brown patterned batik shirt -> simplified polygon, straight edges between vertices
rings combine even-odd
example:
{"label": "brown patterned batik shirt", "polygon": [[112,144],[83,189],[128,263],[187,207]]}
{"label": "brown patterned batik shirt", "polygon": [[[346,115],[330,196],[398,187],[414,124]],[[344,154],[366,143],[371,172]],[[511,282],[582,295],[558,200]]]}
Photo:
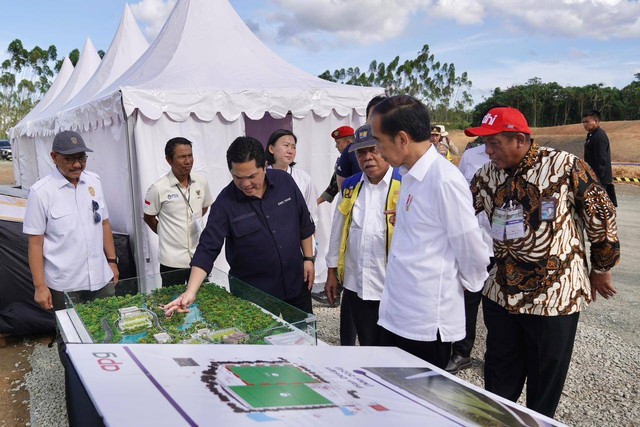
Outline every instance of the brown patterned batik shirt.
{"label": "brown patterned batik shirt", "polygon": [[[495,264],[484,287],[484,295],[513,313],[550,316],[571,314],[583,310],[591,300],[591,288],[585,248],[585,234],[591,244],[590,260],[593,269],[608,270],[619,261],[620,249],[617,233],[615,208],[594,173],[583,160],[571,154],[544,147],[539,147],[534,142],[525,157],[514,171],[499,170],[491,162],[484,165],[475,176],[471,184],[476,212],[485,211],[491,219],[495,209],[512,204],[522,206],[524,215],[524,238],[501,241],[494,240]],[[542,200],[555,200],[555,220],[542,221],[540,212]]]}

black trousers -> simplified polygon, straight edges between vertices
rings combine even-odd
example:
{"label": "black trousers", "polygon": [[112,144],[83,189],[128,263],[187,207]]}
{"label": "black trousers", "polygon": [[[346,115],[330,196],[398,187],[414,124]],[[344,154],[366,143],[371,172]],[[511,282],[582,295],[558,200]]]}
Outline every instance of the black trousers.
{"label": "black trousers", "polygon": [[527,387],[526,403],[528,407],[546,416],[553,417],[560,399],[570,362],[579,317],[579,313],[563,316],[543,316],[520,314],[509,314],[506,309],[483,296],[483,306],[484,320],[488,331],[484,370],[485,389],[515,402],[519,398],[526,379]]}
{"label": "black trousers", "polygon": [[395,346],[442,369],[445,368],[449,360],[451,352],[451,342],[442,342],[438,331],[436,341],[417,341],[405,338],[398,335],[383,328],[381,330],[379,345],[384,346]]}
{"label": "black trousers", "polygon": [[166,287],[176,285],[186,284],[189,278],[191,270],[190,268],[176,268],[167,266],[160,264],[160,271],[162,279],[162,287]]}
{"label": "black trousers", "polygon": [[296,297],[282,300],[285,302],[307,313],[313,314],[311,295],[311,292],[306,288],[301,294]]}
{"label": "black trousers", "polygon": [[611,184],[604,184],[604,187],[606,191],[614,206],[617,207],[618,205],[617,200],[617,196],[615,191],[615,187],[613,183],[609,183]]}
{"label": "black trousers", "polygon": [[480,303],[482,299],[482,291],[472,292],[466,290],[464,291],[465,313],[465,327],[466,335],[464,339],[452,344],[452,354],[466,357],[470,357],[475,341],[476,336],[477,316]]}
{"label": "black trousers", "polygon": [[350,299],[345,297],[346,288],[344,289],[341,297],[340,314],[340,346],[353,346],[355,345],[357,333],[352,312],[352,308],[350,303]]}
{"label": "black trousers", "polygon": [[[475,341],[476,335],[477,315],[482,297],[482,290],[477,292],[471,292],[466,290],[464,291],[465,313],[465,329],[466,335],[464,339],[452,344],[452,355],[459,355],[465,357],[470,357]],[[490,263],[487,267],[487,272],[490,272],[495,262],[494,257],[490,257]]]}
{"label": "black trousers", "polygon": [[379,338],[382,328],[377,324],[380,300],[363,300],[354,292],[345,288],[342,296],[343,300],[348,300],[349,305],[354,326],[361,346],[374,346],[379,345]]}

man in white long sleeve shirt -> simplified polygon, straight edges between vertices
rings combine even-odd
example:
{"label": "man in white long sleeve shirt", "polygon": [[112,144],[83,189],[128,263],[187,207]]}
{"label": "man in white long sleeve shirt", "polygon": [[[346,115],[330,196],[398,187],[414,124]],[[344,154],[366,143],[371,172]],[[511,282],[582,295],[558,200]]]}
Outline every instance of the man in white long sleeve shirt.
{"label": "man in white long sleeve shirt", "polygon": [[464,289],[476,292],[481,289],[487,276],[486,268],[489,262],[489,254],[476,218],[468,185],[460,171],[437,152],[430,142],[430,119],[425,105],[411,96],[395,96],[386,99],[375,107],[372,119],[373,134],[382,155],[393,167],[400,167],[403,179],[397,206],[395,230],[387,265],[385,285],[380,304],[379,325],[383,327],[379,344],[399,347],[441,368],[445,367],[449,359],[452,343],[465,337]]}
{"label": "man in white long sleeve shirt", "polygon": [[[445,369],[448,372],[455,374],[459,371],[471,367],[471,354],[475,341],[478,309],[482,296],[482,291],[474,292],[464,291],[466,326],[466,337],[463,339],[452,344],[452,355]],[[491,161],[485,151],[485,147],[483,143],[481,145],[466,149],[461,157],[458,168],[469,184],[478,170],[485,164]],[[493,257],[493,242],[490,233],[491,225],[485,212],[481,212],[476,216],[483,232],[483,238],[489,249],[490,257]],[[491,270],[491,264],[487,269]]]}
{"label": "man in white long sleeve shirt", "polygon": [[361,172],[346,179],[339,194],[333,219],[329,247],[326,259],[328,268],[325,290],[331,304],[338,298],[338,280],[342,283],[344,288],[343,299],[350,309],[359,339],[360,345],[377,345],[381,329],[378,325],[379,302],[384,284],[386,262],[394,226],[390,222],[384,211],[395,209],[400,185],[400,175],[384,161],[375,147],[376,142],[371,136],[371,127],[367,124],[357,129],[355,142],[350,145],[350,150],[355,152]]}

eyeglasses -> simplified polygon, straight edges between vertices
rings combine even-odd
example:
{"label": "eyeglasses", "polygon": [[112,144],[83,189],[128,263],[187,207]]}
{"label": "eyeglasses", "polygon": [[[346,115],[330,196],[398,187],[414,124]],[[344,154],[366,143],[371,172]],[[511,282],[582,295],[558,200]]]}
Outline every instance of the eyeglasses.
{"label": "eyeglasses", "polygon": [[87,154],[83,154],[79,156],[70,157],[72,156],[62,156],[67,164],[71,166],[72,165],[76,163],[76,161],[80,162],[81,164],[85,164],[87,161]]}
{"label": "eyeglasses", "polygon": [[377,146],[371,146],[373,147],[369,147],[361,148],[356,150],[356,156],[361,158],[366,157],[369,153],[376,154],[380,154],[380,152],[377,148]]}
{"label": "eyeglasses", "polygon": [[[98,223],[101,222],[101,216],[99,212],[98,213],[99,206],[98,202],[94,200],[92,200],[92,207],[94,223]],[[85,159],[86,161],[86,157],[85,155]]]}

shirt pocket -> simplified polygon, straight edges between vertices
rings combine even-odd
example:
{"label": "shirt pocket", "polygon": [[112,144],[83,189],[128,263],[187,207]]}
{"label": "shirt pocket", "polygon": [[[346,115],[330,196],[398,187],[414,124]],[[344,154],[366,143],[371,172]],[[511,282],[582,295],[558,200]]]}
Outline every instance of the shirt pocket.
{"label": "shirt pocket", "polygon": [[258,231],[261,227],[260,221],[255,212],[251,212],[232,219],[231,223],[233,234],[236,238],[240,238],[249,235]]}
{"label": "shirt pocket", "polygon": [[73,229],[74,225],[73,217],[70,206],[56,206],[51,209],[51,218],[47,226],[49,231],[54,234],[63,234],[68,232]]}

